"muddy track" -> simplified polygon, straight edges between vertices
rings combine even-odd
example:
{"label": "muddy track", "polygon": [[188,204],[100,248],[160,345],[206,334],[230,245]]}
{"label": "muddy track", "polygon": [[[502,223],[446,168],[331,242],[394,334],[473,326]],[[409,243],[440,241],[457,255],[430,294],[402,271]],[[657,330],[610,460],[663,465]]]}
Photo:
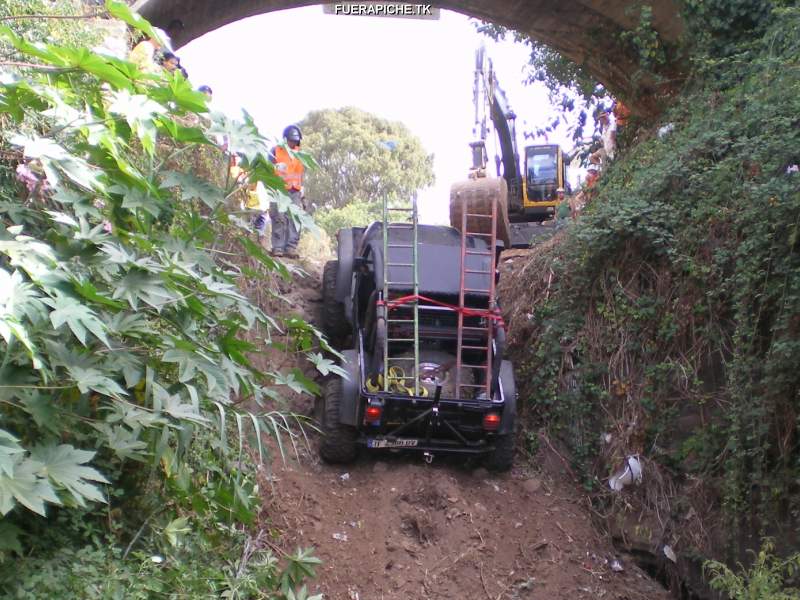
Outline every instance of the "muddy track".
{"label": "muddy track", "polygon": [[[321,464],[313,450],[301,452],[300,459],[272,464],[273,486],[267,486],[264,510],[277,528],[277,545],[289,553],[298,547],[312,546],[323,563],[311,588],[329,600],[472,599],[559,599],[667,600],[669,594],[634,565],[633,561],[616,553],[608,540],[594,529],[584,497],[569,475],[562,458],[545,444],[536,458],[519,455],[513,472],[495,476],[474,463],[438,458],[428,466],[417,455],[364,454],[353,464],[342,468]],[[309,318],[316,321],[319,306],[318,287],[314,280],[315,270],[307,267],[312,276],[287,292],[293,296],[296,311],[303,305]],[[312,412],[307,402],[302,410]]]}

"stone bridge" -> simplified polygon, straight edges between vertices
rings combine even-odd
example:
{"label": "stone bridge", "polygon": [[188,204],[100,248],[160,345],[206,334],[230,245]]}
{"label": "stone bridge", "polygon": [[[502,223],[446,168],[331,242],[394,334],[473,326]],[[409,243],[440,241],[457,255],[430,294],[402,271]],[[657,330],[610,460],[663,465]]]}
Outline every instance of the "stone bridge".
{"label": "stone bridge", "polygon": [[[658,86],[652,76],[634,76],[638,69],[636,50],[620,41],[620,33],[636,28],[639,20],[639,6],[650,5],[653,11],[652,25],[667,48],[677,43],[684,26],[679,13],[678,0],[561,0],[433,0],[430,4],[520,31],[553,48],[583,67],[615,95],[625,100],[635,113],[650,114],[657,112],[657,97],[668,90]],[[322,3],[311,0],[139,0],[134,7],[153,23],[163,27],[176,17],[184,22],[185,30],[173,41],[178,47],[210,31],[241,19],[263,13]],[[679,64],[662,66],[663,75],[674,83]]]}

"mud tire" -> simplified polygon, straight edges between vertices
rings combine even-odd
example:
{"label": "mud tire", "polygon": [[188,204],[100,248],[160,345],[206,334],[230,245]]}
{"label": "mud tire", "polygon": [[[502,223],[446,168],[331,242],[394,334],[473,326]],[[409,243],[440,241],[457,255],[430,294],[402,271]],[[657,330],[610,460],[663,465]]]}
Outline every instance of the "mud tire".
{"label": "mud tire", "polygon": [[342,349],[349,333],[349,326],[346,319],[344,305],[336,300],[336,289],[339,261],[334,259],[326,263],[323,270],[322,283],[322,329],[332,347],[336,349]]}
{"label": "mud tire", "polygon": [[339,423],[339,412],[343,397],[342,379],[336,378],[327,382],[324,387],[323,394],[322,420],[321,427],[323,435],[320,443],[319,452],[321,459],[328,463],[338,464],[352,462],[357,456],[357,430],[353,427]]}
{"label": "mud tire", "polygon": [[499,437],[495,438],[495,449],[485,458],[485,466],[488,470],[496,472],[506,472],[512,468],[515,442],[514,435],[510,433],[497,436]]}

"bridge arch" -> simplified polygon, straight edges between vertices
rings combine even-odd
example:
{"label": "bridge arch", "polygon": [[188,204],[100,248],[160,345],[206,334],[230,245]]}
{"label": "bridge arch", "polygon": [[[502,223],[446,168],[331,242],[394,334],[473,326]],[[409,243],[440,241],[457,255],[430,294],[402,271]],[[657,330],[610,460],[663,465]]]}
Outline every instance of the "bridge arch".
{"label": "bridge arch", "polygon": [[[655,99],[657,87],[653,78],[632,76],[639,69],[634,51],[620,41],[620,34],[637,26],[639,12],[632,8],[642,3],[629,0],[432,0],[433,6],[461,13],[521,31],[538,41],[550,46],[583,67],[616,96],[625,99],[635,113],[651,114],[656,111]],[[247,17],[269,12],[323,3],[314,0],[140,0],[133,7],[153,23],[163,27],[174,19],[181,19],[186,27],[173,41],[177,47],[220,27]],[[677,0],[652,0],[653,17],[652,26],[665,44],[675,44],[683,31]]]}

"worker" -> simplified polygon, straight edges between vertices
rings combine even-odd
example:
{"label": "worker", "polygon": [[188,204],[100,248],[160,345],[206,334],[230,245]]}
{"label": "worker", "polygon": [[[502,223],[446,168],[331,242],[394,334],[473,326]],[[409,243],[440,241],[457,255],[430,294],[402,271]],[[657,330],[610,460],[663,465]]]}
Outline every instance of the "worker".
{"label": "worker", "polygon": [[603,167],[607,166],[608,162],[614,159],[616,148],[616,129],[615,125],[611,123],[609,112],[602,109],[596,113],[595,118],[599,127],[602,144],[602,147],[591,156],[597,160],[592,162]]}
{"label": "worker", "polygon": [[136,65],[143,73],[156,74],[160,72],[157,62],[156,54],[161,47],[158,41],[154,38],[149,38],[138,43],[129,53],[128,60]]}
{"label": "worker", "polygon": [[615,119],[616,127],[618,133],[626,126],[631,113],[625,104],[618,100],[614,103],[613,110],[613,114]]}
{"label": "worker", "polygon": [[[271,244],[272,243],[272,256],[285,256],[289,258],[300,258],[296,251],[300,236],[300,229],[288,212],[280,212],[276,202],[270,202],[269,214],[272,222]],[[300,159],[283,146],[276,146],[271,153],[271,159],[275,166],[277,174],[283,179],[286,191],[294,205],[302,207],[304,167]],[[299,150],[302,138],[301,130],[295,125],[288,125],[283,132],[283,137],[288,148],[294,151]]]}
{"label": "worker", "polygon": [[171,74],[177,70],[180,66],[180,60],[176,55],[168,51],[163,53],[161,64],[165,71]]}
{"label": "worker", "polygon": [[559,187],[556,191],[556,194],[558,203],[556,207],[556,219],[561,220],[565,219],[571,212],[569,203],[565,197],[565,190],[563,187]]}

